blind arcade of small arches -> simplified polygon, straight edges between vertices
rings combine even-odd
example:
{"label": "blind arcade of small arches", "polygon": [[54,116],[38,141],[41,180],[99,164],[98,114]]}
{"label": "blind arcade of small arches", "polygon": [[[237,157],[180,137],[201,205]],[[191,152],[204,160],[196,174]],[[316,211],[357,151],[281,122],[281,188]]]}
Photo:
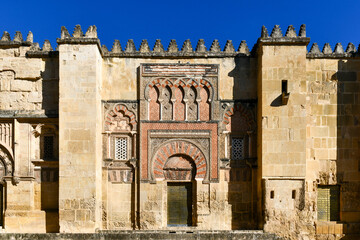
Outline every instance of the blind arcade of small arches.
{"label": "blind arcade of small arches", "polygon": [[149,103],[148,108],[148,119],[155,121],[164,120],[187,121],[207,121],[211,120],[211,99],[213,99],[213,90],[211,84],[207,81],[203,79],[197,81],[190,78],[179,79],[175,78],[158,78],[158,79],[151,81],[146,89],[146,96]]}

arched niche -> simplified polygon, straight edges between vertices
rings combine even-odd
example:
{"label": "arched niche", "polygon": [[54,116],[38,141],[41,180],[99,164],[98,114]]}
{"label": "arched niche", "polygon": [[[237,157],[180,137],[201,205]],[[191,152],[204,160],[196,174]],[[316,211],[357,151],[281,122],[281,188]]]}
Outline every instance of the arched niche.
{"label": "arched niche", "polygon": [[1,164],[0,170],[0,174],[3,174],[0,176],[0,180],[1,179],[6,176],[13,176],[14,168],[14,163],[12,157],[12,156],[6,147],[2,145],[0,145],[0,166]]}
{"label": "arched niche", "polygon": [[162,180],[167,179],[168,175],[166,175],[170,169],[174,170],[177,169],[180,171],[185,171],[190,169],[187,161],[195,167],[192,178],[194,178],[197,180],[202,180],[206,179],[208,175],[207,172],[208,171],[207,166],[208,165],[205,157],[202,151],[194,144],[190,142],[182,140],[176,140],[169,142],[165,143],[157,149],[152,160],[152,169],[151,175],[153,179]]}
{"label": "arched niche", "polygon": [[116,104],[113,108],[106,113],[105,118],[105,130],[113,132],[127,132],[136,130],[137,126],[136,117],[134,113],[128,109],[125,105],[121,104]]}

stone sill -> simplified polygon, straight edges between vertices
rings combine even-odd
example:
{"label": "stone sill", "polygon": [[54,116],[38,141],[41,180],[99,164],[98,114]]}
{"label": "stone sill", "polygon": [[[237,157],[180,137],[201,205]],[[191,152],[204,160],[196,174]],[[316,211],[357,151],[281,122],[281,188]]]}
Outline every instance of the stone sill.
{"label": "stone sill", "polygon": [[30,161],[36,166],[41,167],[51,167],[58,168],[59,166],[59,161],[54,159],[55,160],[50,161],[41,159],[38,159]]}

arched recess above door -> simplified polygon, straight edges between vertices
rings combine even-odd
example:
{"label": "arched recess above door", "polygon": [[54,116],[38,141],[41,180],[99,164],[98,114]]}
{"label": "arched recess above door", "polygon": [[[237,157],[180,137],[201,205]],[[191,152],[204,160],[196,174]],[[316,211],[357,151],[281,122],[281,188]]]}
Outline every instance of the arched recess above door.
{"label": "arched recess above door", "polygon": [[[156,151],[152,159],[151,175],[153,179],[159,180],[168,179],[169,177],[168,173],[170,169],[180,171],[184,170],[185,172],[187,167],[188,168],[183,160],[186,159],[191,166],[192,162],[196,169],[194,171],[196,181],[197,180],[203,180],[208,178],[207,170],[207,161],[202,151],[194,144],[188,141],[182,140],[175,140],[173,141],[167,142],[160,146]],[[181,180],[188,180],[186,179],[178,179]]]}

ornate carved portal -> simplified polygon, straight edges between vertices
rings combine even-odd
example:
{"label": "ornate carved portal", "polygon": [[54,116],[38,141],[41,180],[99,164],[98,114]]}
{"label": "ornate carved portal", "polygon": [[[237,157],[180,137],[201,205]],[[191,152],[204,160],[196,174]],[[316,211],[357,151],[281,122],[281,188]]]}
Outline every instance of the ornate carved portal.
{"label": "ornate carved portal", "polygon": [[[141,124],[140,135],[140,180],[145,181],[170,180],[188,181],[192,179],[201,180],[205,182],[218,181],[218,126],[219,112],[218,87],[218,64],[169,64],[145,63],[140,65],[139,97],[140,101],[139,118]],[[197,143],[197,139],[206,139],[207,145],[204,150],[202,145]],[[162,146],[161,139],[165,139],[166,144]]]}

